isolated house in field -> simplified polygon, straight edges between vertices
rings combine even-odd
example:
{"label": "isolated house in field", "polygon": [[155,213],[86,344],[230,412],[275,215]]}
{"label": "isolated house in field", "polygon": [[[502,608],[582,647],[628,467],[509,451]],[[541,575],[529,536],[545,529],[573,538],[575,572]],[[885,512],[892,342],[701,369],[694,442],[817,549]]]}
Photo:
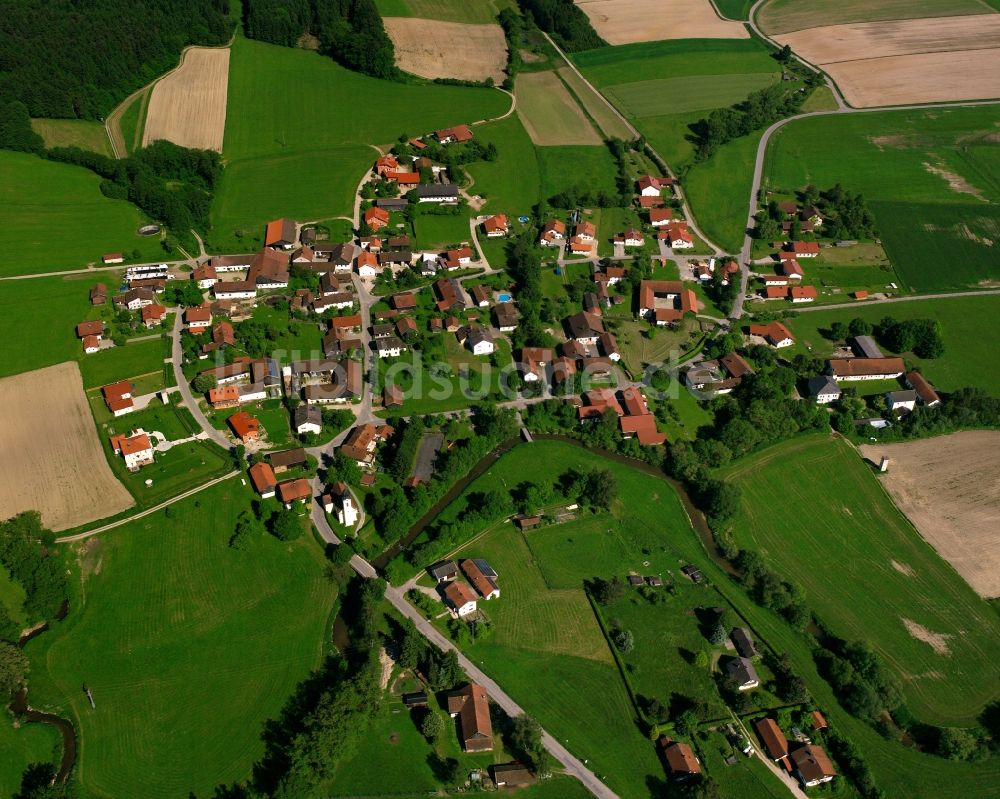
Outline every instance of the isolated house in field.
{"label": "isolated house in field", "polygon": [[263,498],[274,498],[277,485],[277,481],[274,473],[271,467],[268,463],[262,461],[255,464],[249,468],[248,473],[255,491]]}
{"label": "isolated house in field", "polygon": [[477,608],[477,596],[468,585],[463,582],[456,580],[447,584],[443,591],[446,600],[457,616],[462,617],[476,612]]}
{"label": "isolated house in field", "polygon": [[120,264],[124,262],[124,254],[118,252],[102,254],[102,264],[109,265]]}
{"label": "isolated house in field", "polygon": [[566,231],[566,227],[565,223],[559,220],[551,220],[544,225],[540,233],[539,240],[539,244],[543,246],[559,246],[565,239]]}
{"label": "isolated house in field", "polygon": [[507,215],[499,214],[487,218],[483,223],[483,228],[488,238],[496,238],[506,236],[509,229],[509,225]]}
{"label": "isolated house in field", "polygon": [[282,218],[271,221],[266,225],[264,246],[279,249],[291,249],[296,242],[296,224],[294,220],[286,218]]}
{"label": "isolated house in field", "polygon": [[365,224],[373,231],[377,231],[388,226],[390,219],[389,212],[381,208],[375,207],[371,207],[364,212],[363,219]]}
{"label": "isolated house in field", "polygon": [[144,432],[133,432],[132,436],[119,435],[111,436],[110,443],[115,454],[121,454],[129,471],[134,472],[143,466],[154,462],[153,448],[148,435]]}
{"label": "isolated house in field", "polygon": [[260,424],[257,418],[244,411],[240,411],[231,415],[227,421],[234,434],[243,444],[247,444],[260,438]]}
{"label": "isolated house in field", "polygon": [[726,665],[725,670],[728,677],[733,681],[736,688],[740,691],[751,690],[758,687],[760,683],[759,677],[751,661],[745,657],[738,657],[730,660]]}
{"label": "isolated house in field", "polygon": [[657,740],[657,747],[664,762],[665,768],[669,776],[675,781],[684,781],[702,773],[700,763],[689,745],[681,742],[674,741],[664,735]]}
{"label": "isolated house in field", "polygon": [[829,782],[837,775],[828,755],[822,747],[810,744],[797,749],[790,754],[795,774],[806,788]]}
{"label": "isolated house in field", "polygon": [[487,692],[484,687],[471,683],[448,696],[448,711],[451,716],[458,718],[463,750],[467,752],[480,752],[493,750],[493,737]]}
{"label": "isolated house in field", "polygon": [[754,722],[754,727],[768,757],[775,762],[780,762],[786,760],[789,754],[787,739],[775,720],[770,718],[763,718]]}
{"label": "isolated house in field", "polygon": [[132,396],[133,385],[127,380],[104,386],[101,390],[103,397],[108,408],[116,418],[131,412],[134,410],[134,404]]}
{"label": "isolated house in field", "polygon": [[460,143],[469,141],[473,139],[473,133],[467,125],[461,125],[435,131],[434,136],[440,144]]}
{"label": "isolated house in field", "polygon": [[495,579],[495,574],[490,574],[476,560],[466,559],[461,562],[460,566],[462,571],[479,594],[487,601],[500,596],[500,590]]}
{"label": "isolated house in field", "polygon": [[751,336],[758,336],[764,339],[766,343],[775,348],[782,348],[794,345],[795,340],[791,333],[785,325],[779,322],[772,322],[767,324],[751,324],[749,327],[749,332]]}

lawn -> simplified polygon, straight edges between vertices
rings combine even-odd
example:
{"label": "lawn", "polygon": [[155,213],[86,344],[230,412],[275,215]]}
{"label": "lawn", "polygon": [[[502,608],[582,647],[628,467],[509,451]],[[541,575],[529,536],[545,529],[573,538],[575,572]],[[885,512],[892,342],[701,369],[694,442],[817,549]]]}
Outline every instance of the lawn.
{"label": "lawn", "polygon": [[112,200],[99,193],[100,176],[84,168],[45,160],[30,154],[0,150],[0,172],[5,177],[0,184],[0,226],[9,231],[13,245],[0,261],[0,276],[83,269],[90,263],[99,263],[102,253],[120,251],[129,254],[138,249],[143,261],[154,261],[165,257],[158,237],[141,237],[136,234],[137,229],[147,221],[136,207],[123,200]]}
{"label": "lawn", "polygon": [[[351,214],[354,189],[376,154],[370,145],[394,142],[404,131],[412,136],[446,126],[493,117],[509,109],[509,98],[497,90],[428,84],[415,85],[376,80],[342,68],[331,59],[306,50],[286,48],[238,38],[232,46],[224,153],[229,166],[214,200],[212,247],[233,246],[239,231],[244,251],[258,245],[264,223],[278,213],[319,219]],[[343,122],[344,108],[365,107],[348,125]],[[300,113],[288,114],[289,107],[305,109]]]}
{"label": "lawn", "polygon": [[979,297],[960,297],[896,303],[866,307],[862,304],[850,308],[802,313],[787,321],[797,340],[796,348],[823,357],[832,352],[832,343],[819,332],[828,329],[834,321],[848,322],[857,316],[875,324],[887,315],[901,320],[916,318],[934,318],[941,323],[946,350],[945,355],[937,359],[921,359],[905,353],[907,362],[919,366],[924,375],[940,390],[953,391],[964,386],[977,386],[995,396],[1000,396],[1000,379],[995,370],[985,366],[995,358],[995,339],[1000,326],[1000,296],[987,295]]}
{"label": "lawn", "polygon": [[475,181],[469,193],[483,195],[487,200],[484,211],[492,213],[505,213],[512,216],[529,215],[539,199],[540,185],[539,166],[535,148],[517,115],[513,115],[505,120],[476,128],[477,138],[485,143],[494,142],[498,151],[498,159],[493,162],[483,162],[466,165],[465,169]]}
{"label": "lawn", "polygon": [[[75,325],[81,321],[100,318],[100,309],[90,306],[89,289],[98,282],[105,283],[112,292],[118,285],[109,272],[92,275],[36,278],[3,282],[0,286],[0,339],[10,342],[30,342],[30,345],[10,346],[5,348],[5,356],[0,365],[0,377],[40,368],[69,360],[99,359],[108,353],[84,354],[80,341],[75,337]],[[127,345],[141,348],[141,344]]]}
{"label": "lawn", "polygon": [[[171,507],[169,519],[163,511],[75,546],[72,561],[77,574],[70,582],[79,587],[66,622],[28,646],[40,678],[33,682],[33,704],[71,715],[81,738],[76,776],[84,795],[166,797],[210,794],[216,785],[246,779],[264,749],[261,737],[266,720],[276,718],[287,696],[329,650],[322,637],[338,590],[323,575],[323,556],[309,536],[286,544],[261,533],[243,552],[226,545],[238,512],[249,508],[250,493],[233,480]],[[97,709],[92,709],[79,686],[85,682],[92,691]]]}
{"label": "lawn", "polygon": [[571,188],[579,188],[592,192],[604,191],[611,195],[616,193],[617,167],[608,149],[603,146],[550,146],[538,148],[537,153],[541,184],[541,196],[547,200],[556,194]]}
{"label": "lawn", "polygon": [[20,789],[22,773],[29,764],[40,763],[50,763],[57,765],[62,742],[57,731],[51,726],[35,723],[22,724],[15,730],[13,716],[5,710],[0,716],[0,796],[9,797],[17,795]]}
{"label": "lawn", "polygon": [[95,152],[109,157],[113,155],[104,125],[94,121],[70,119],[31,119],[32,129],[42,137],[47,148],[62,147],[74,147]]}
{"label": "lawn", "polygon": [[260,303],[253,311],[253,319],[275,327],[279,332],[271,356],[283,364],[296,360],[322,357],[322,339],[326,326],[310,321],[302,321],[290,318],[287,309],[277,309]]}
{"label": "lawn", "polygon": [[[1000,111],[990,107],[907,111],[803,119],[786,125],[771,140],[765,165],[765,185],[776,191],[789,192],[811,183],[823,189],[840,181],[848,191],[862,193],[872,206],[886,250],[904,281],[917,291],[947,290],[975,286],[979,281],[1000,279],[1000,272],[990,246],[1000,232],[1000,216],[995,208],[1000,199],[999,157],[992,136],[1000,119]],[[949,268],[940,267],[944,258]]]}
{"label": "lawn", "polygon": [[[734,534],[737,545],[759,551],[778,574],[803,586],[811,610],[836,634],[850,640],[867,640],[898,676],[909,708],[921,721],[950,725],[972,725],[985,704],[995,698],[1000,671],[994,655],[1000,622],[989,604],[978,597],[917,533],[890,501],[869,468],[847,442],[825,436],[807,436],[774,446],[729,468],[723,474],[742,488],[742,514],[736,518]],[[947,651],[941,655],[907,630],[907,621],[943,638]]]}
{"label": "lawn", "polygon": [[415,247],[422,249],[440,249],[470,241],[471,234],[470,230],[469,217],[466,213],[450,214],[436,214],[426,213],[415,216],[413,224],[416,241]]}
{"label": "lawn", "polygon": [[159,375],[162,384],[164,353],[164,345],[161,338],[137,342],[87,355],[81,355],[80,364],[84,387],[88,389],[102,386],[123,379],[153,374]]}

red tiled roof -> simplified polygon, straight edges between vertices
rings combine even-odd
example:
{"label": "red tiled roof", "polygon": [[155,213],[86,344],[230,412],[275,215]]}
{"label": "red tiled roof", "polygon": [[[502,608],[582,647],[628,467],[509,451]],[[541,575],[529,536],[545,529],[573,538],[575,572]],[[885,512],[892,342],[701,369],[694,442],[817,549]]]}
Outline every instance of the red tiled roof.
{"label": "red tiled roof", "polygon": [[255,490],[260,494],[272,490],[278,485],[272,468],[268,463],[261,461],[250,467],[249,474]]}

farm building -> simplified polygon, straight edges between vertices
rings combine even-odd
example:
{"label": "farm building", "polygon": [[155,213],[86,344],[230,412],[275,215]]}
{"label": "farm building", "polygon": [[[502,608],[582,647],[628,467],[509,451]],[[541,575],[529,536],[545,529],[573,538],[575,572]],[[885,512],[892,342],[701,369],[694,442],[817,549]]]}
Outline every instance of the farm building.
{"label": "farm building", "polygon": [[691,778],[701,773],[700,762],[689,745],[681,742],[674,741],[664,735],[657,740],[657,747],[670,777],[676,781],[683,781]]}
{"label": "farm building", "polygon": [[295,221],[287,218],[281,218],[268,223],[265,230],[265,246],[274,248],[289,249],[295,244],[296,238],[296,225]]}
{"label": "farm building", "polygon": [[277,485],[277,481],[270,465],[264,462],[259,462],[250,467],[248,473],[255,491],[263,498],[270,498],[275,496],[275,492]]}
{"label": "farm building", "polygon": [[453,718],[458,717],[462,749],[467,752],[480,752],[493,750],[493,735],[490,717],[488,697],[484,687],[471,683],[464,688],[454,692],[448,696],[448,712]]}
{"label": "farm building", "polygon": [[477,597],[470,587],[463,582],[456,580],[447,584],[443,591],[446,601],[450,605],[457,616],[462,617],[476,612],[477,608]]}
{"label": "farm building", "polygon": [[115,454],[121,454],[129,471],[134,472],[143,466],[154,462],[153,448],[147,433],[134,430],[131,436],[119,435],[111,436],[110,443]]}
{"label": "farm building", "polygon": [[825,750],[821,747],[810,744],[797,749],[790,755],[796,775],[805,787],[811,787],[829,782],[836,776],[836,772]]}

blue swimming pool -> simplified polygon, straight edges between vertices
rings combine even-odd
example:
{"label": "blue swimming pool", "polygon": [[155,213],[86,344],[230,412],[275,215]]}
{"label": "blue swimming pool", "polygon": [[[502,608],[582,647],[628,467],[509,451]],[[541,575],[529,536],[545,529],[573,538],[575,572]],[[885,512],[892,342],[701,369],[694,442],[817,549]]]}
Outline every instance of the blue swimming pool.
{"label": "blue swimming pool", "polygon": [[500,293],[498,296],[498,300],[503,303],[510,302],[512,298],[509,293]]}

